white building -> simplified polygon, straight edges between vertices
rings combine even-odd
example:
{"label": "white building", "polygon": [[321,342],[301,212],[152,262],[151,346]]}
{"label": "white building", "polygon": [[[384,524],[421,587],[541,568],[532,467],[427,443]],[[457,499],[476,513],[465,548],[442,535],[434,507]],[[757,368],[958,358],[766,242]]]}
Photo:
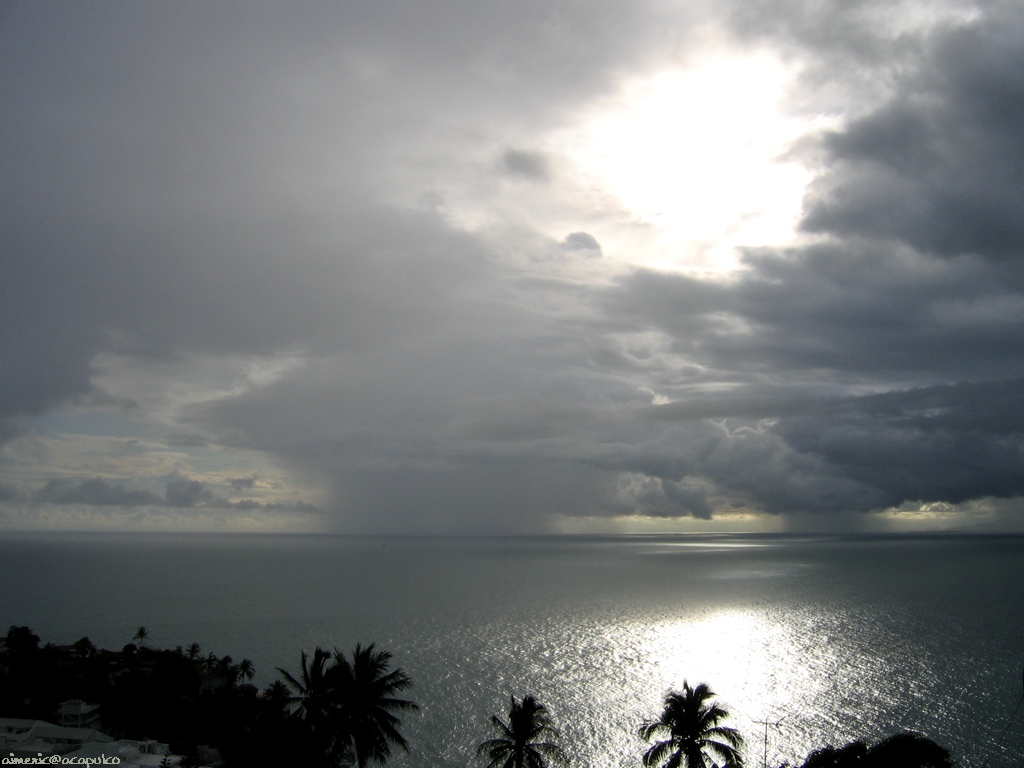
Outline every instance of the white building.
{"label": "white building", "polygon": [[183,758],[169,753],[169,745],[152,740],[124,740],[114,741],[110,736],[92,728],[57,725],[41,721],[11,718],[0,718],[0,749],[5,757],[28,758],[78,757],[87,758],[118,758],[121,768],[156,768],[180,766]]}
{"label": "white building", "polygon": [[110,736],[92,728],[65,727],[42,721],[32,721],[8,718],[0,718],[0,749],[17,757],[46,757],[65,754],[88,743],[105,743],[113,741]]}
{"label": "white building", "polygon": [[62,703],[59,712],[60,725],[73,727],[96,728],[100,723],[100,706],[96,704],[90,704],[78,699],[72,699]]}

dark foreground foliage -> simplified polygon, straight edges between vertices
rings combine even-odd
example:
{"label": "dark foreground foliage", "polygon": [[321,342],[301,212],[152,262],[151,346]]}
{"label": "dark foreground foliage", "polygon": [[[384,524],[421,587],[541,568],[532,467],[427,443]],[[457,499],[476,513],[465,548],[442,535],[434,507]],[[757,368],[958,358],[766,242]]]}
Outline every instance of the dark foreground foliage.
{"label": "dark foreground foliage", "polygon": [[568,765],[568,757],[557,743],[559,732],[553,725],[546,707],[529,694],[520,701],[512,695],[507,722],[496,715],[492,715],[490,722],[499,735],[480,744],[476,755],[486,757],[488,768],[547,768],[549,761],[561,765]]}
{"label": "dark foreground foliage", "polygon": [[728,711],[712,698],[716,695],[705,682],[692,687],[684,680],[682,691],[672,691],[666,696],[663,710],[659,718],[645,722],[639,729],[639,736],[646,741],[659,738],[643,755],[643,764],[649,768],[657,766],[664,768],[706,768],[709,757],[717,761],[715,765],[743,768],[743,762],[739,751],[744,741],[737,730],[721,724],[728,718]]}
{"label": "dark foreground foliage", "polygon": [[101,719],[99,729],[117,738],[155,738],[169,744],[172,751],[197,764],[201,744],[212,747],[222,754],[225,768],[296,765],[313,768],[384,763],[394,747],[408,749],[396,712],[416,710],[417,705],[394,695],[412,685],[402,669],[390,670],[391,653],[358,645],[350,658],[336,649],[332,654],[317,648],[311,664],[302,653],[302,668],[298,678],[280,669],[295,691],[279,680],[262,692],[246,681],[255,675],[251,661],[244,659],[236,664],[230,656],[202,655],[198,644],[163,651],[145,646],[150,634],[141,627],[121,651],[98,649],[86,637],[69,646],[40,645],[40,639],[28,627],[11,627],[0,646],[0,716],[55,722],[62,702],[76,698],[100,705]]}
{"label": "dark foreground foliage", "polygon": [[809,754],[800,768],[954,768],[950,753],[944,748],[924,736],[913,733],[900,733],[884,739],[871,747],[862,741],[854,741],[837,748],[829,746],[814,751]]}
{"label": "dark foreground foliage", "polygon": [[371,762],[382,764],[390,757],[392,745],[408,752],[408,744],[398,730],[402,722],[396,713],[418,710],[418,705],[395,695],[412,687],[411,679],[400,669],[390,670],[392,656],[389,652],[357,644],[350,658],[336,648],[332,654],[320,648],[315,649],[312,660],[302,653],[300,674],[296,676],[283,669],[278,669],[296,694],[291,699],[291,718],[298,721],[307,732],[317,763],[331,766],[352,764],[364,768]]}

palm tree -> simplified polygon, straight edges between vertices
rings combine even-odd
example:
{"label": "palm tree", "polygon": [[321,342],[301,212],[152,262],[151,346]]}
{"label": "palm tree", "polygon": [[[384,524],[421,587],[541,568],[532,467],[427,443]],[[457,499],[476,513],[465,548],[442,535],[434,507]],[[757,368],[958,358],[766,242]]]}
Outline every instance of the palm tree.
{"label": "palm tree", "polygon": [[341,734],[341,722],[334,704],[335,694],[333,682],[327,675],[334,668],[329,665],[331,653],[317,646],[311,660],[302,650],[300,672],[298,678],[282,668],[277,668],[296,695],[291,698],[296,705],[294,715],[309,725],[324,755],[340,757],[347,741]]}
{"label": "palm tree", "polygon": [[411,701],[395,697],[412,686],[412,681],[400,668],[389,670],[392,653],[375,649],[375,644],[364,647],[357,643],[351,661],[335,648],[334,657],[335,664],[328,673],[333,689],[334,698],[348,742],[354,752],[356,764],[361,768],[365,768],[371,760],[382,764],[390,757],[392,744],[408,752],[408,744],[398,729],[402,723],[395,713],[418,710],[418,705]]}
{"label": "palm tree", "polygon": [[496,715],[492,715],[491,722],[502,736],[482,742],[477,749],[477,755],[489,757],[488,768],[546,768],[549,759],[563,765],[569,763],[566,754],[552,739],[559,737],[559,731],[552,726],[550,717],[545,707],[531,695],[527,695],[519,702],[511,695],[508,722],[504,722]]}
{"label": "palm tree", "polygon": [[200,645],[196,642],[192,642],[185,650],[188,658],[191,661],[195,661],[198,657],[201,651]]}
{"label": "palm tree", "polygon": [[222,677],[226,683],[228,687],[232,687],[236,684],[238,677],[238,669],[233,663],[233,659],[229,654],[217,659],[214,671]]}
{"label": "palm tree", "polygon": [[243,680],[252,680],[255,675],[255,669],[252,661],[248,659],[243,658],[241,662],[237,666],[237,673],[239,678]]}
{"label": "palm tree", "polygon": [[692,688],[684,681],[682,692],[671,692],[666,696],[664,709],[659,719],[646,722],[639,729],[639,736],[648,742],[652,737],[665,735],[667,738],[652,745],[643,756],[644,765],[665,768],[678,768],[684,764],[687,768],[706,768],[705,753],[710,754],[722,760],[724,765],[742,768],[742,759],[738,751],[742,744],[742,738],[736,729],[719,725],[728,715],[727,711],[711,699],[716,694],[703,682]]}
{"label": "palm tree", "polygon": [[390,757],[392,744],[408,751],[408,744],[398,730],[401,723],[395,712],[419,710],[417,704],[395,696],[413,685],[410,679],[401,669],[389,670],[392,655],[386,651],[377,651],[373,643],[365,648],[357,644],[350,661],[338,648],[332,654],[318,647],[310,659],[304,651],[301,657],[301,671],[297,677],[283,669],[278,670],[297,695],[291,698],[295,708],[292,714],[310,727],[321,753],[332,766],[353,761],[361,768],[365,768],[371,760],[382,764]]}
{"label": "palm tree", "polygon": [[144,645],[149,636],[149,633],[145,626],[139,626],[133,638],[133,641],[138,641],[139,645]]}

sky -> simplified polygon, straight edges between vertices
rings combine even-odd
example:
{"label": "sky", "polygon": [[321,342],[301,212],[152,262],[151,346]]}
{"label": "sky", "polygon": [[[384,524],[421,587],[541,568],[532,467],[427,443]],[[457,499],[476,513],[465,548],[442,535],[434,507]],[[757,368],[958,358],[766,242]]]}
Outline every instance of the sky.
{"label": "sky", "polygon": [[824,0],[607,0],[259,2],[32,2],[0,6],[0,529],[236,530],[419,534],[1024,529],[1024,7],[1015,2]]}

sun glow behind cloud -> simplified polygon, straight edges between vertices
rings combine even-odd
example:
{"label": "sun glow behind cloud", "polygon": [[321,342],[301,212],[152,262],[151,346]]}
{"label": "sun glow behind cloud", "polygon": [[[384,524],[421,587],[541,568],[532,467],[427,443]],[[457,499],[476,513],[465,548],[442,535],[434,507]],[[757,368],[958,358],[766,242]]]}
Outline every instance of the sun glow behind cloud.
{"label": "sun glow behind cloud", "polygon": [[651,247],[638,248],[623,238],[608,249],[646,267],[696,269],[714,273],[730,271],[736,264],[734,249],[740,245],[792,243],[810,170],[786,155],[797,139],[816,127],[807,120],[786,114],[783,105],[786,90],[796,73],[777,58],[765,54],[728,55],[727,53],[690,67],[667,70],[625,83],[619,93],[594,109],[581,125],[561,140],[571,147],[568,152],[592,178],[592,182],[617,200],[632,224]]}

